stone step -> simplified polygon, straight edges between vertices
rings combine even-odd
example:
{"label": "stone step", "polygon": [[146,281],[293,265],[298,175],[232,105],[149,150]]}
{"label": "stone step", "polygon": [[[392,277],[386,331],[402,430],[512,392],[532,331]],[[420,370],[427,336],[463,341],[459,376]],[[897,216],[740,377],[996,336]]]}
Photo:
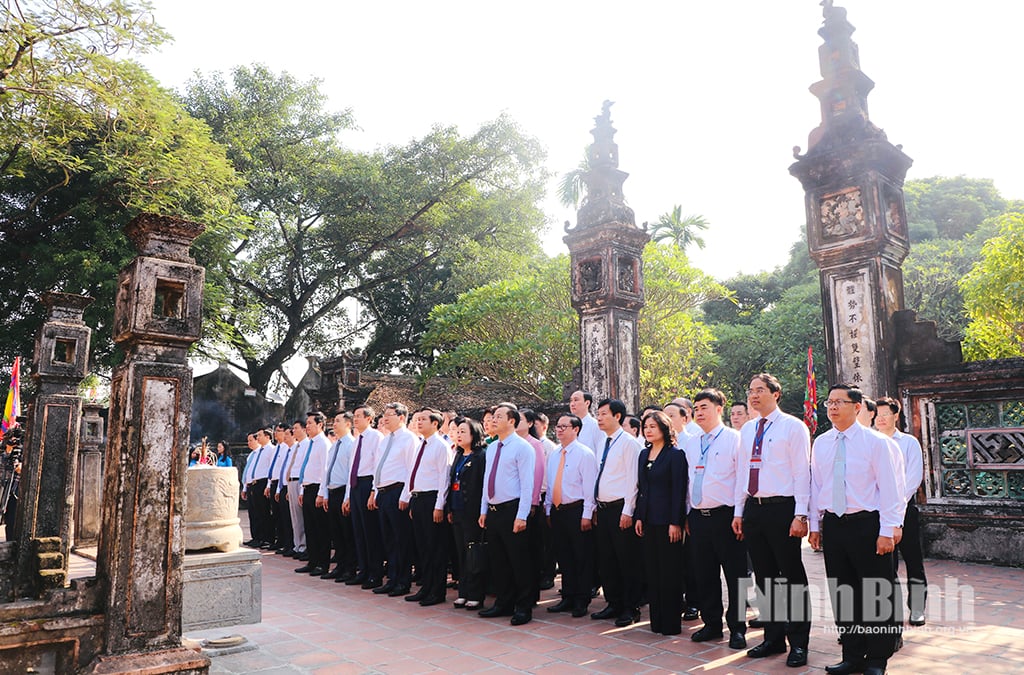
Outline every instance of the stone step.
{"label": "stone step", "polygon": [[37,554],[60,552],[62,545],[62,540],[58,537],[45,537],[32,540]]}
{"label": "stone step", "polygon": [[39,569],[42,571],[45,570],[64,570],[64,557],[62,553],[57,552],[55,553],[42,553],[37,556]]}

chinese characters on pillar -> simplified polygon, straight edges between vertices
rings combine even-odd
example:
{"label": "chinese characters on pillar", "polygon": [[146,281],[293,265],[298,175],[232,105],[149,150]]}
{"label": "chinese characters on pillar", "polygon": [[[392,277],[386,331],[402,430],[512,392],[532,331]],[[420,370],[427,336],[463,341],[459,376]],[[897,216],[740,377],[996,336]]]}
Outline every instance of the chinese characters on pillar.
{"label": "chinese characters on pillar", "polygon": [[876,381],[874,350],[875,338],[874,325],[866,273],[854,276],[833,279],[834,322],[835,326],[837,370],[840,382],[857,386],[869,396],[875,397],[881,395],[876,389]]}

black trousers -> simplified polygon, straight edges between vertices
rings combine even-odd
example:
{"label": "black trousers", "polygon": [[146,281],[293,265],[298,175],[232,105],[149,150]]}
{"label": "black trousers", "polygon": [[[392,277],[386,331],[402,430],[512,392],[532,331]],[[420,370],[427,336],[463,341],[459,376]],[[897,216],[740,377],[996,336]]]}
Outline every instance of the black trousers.
{"label": "black trousers", "polygon": [[759,590],[767,602],[759,603],[760,619],[767,622],[765,629],[765,641],[774,644],[783,644],[787,638],[791,647],[807,648],[810,630],[810,603],[807,577],[801,554],[801,538],[789,536],[789,532],[795,513],[794,500],[761,504],[754,498],[748,496],[743,517],[743,531]]}
{"label": "black trousers", "polygon": [[533,603],[539,602],[540,584],[543,575],[544,557],[542,530],[546,519],[544,515],[542,505],[532,506],[527,522],[527,535],[532,577],[532,583]]}
{"label": "black trousers", "polygon": [[420,585],[425,598],[443,598],[446,594],[448,541],[445,522],[435,523],[433,519],[434,508],[437,497],[437,490],[412,493],[410,505],[412,528],[418,553]]}
{"label": "black trousers", "polygon": [[840,518],[827,511],[822,523],[824,556],[825,567],[829,582],[833,608],[842,640],[843,660],[873,666],[885,667],[894,650],[898,628],[894,617],[895,593],[892,554],[878,555],[876,549],[879,527],[878,511],[848,515]]}
{"label": "black trousers", "polygon": [[605,598],[610,605],[621,613],[634,610],[638,607],[641,572],[638,563],[641,553],[641,548],[633,528],[620,529],[620,518],[624,502],[619,501],[606,507],[598,506],[595,530],[598,550],[598,567]]}
{"label": "black trousers", "polygon": [[[899,560],[902,555],[905,564],[908,588],[907,597],[907,606],[911,613],[924,613],[927,599],[927,582],[924,565],[920,526],[920,519],[919,510],[912,500],[907,506],[904,521],[903,538],[896,548],[893,555],[894,573],[898,572]],[[894,578],[899,583],[898,573]]]}
{"label": "black trousers", "polygon": [[329,566],[330,556],[330,543],[328,531],[327,514],[323,509],[316,507],[316,499],[319,488],[319,482],[302,486],[303,494],[302,508],[304,527],[306,534],[307,551],[309,555],[308,566],[312,568],[322,568],[326,571]]}
{"label": "black trousers", "polygon": [[350,516],[345,516],[342,512],[342,507],[347,491],[347,485],[336,488],[329,488],[328,493],[328,510],[327,514],[328,530],[330,537],[330,545],[334,551],[338,569],[345,573],[354,572],[356,565],[355,545]]}
{"label": "black trousers", "polygon": [[728,613],[725,618],[730,631],[744,633],[746,629],[745,615],[746,598],[740,596],[740,579],[747,579],[747,552],[744,543],[738,540],[732,530],[733,506],[727,506],[707,511],[708,515],[697,509],[691,510],[688,519],[690,530],[690,545],[700,554],[693,557],[693,576],[701,591],[699,595],[701,617],[705,625],[721,629],[723,621],[723,609],[720,576],[724,572],[728,595]]}
{"label": "black trousers", "polygon": [[387,563],[388,583],[398,587],[408,588],[411,583],[411,565],[410,554],[412,535],[411,521],[408,513],[399,509],[399,500],[404,484],[397,484],[377,493],[377,510],[379,514],[381,532]]}
{"label": "black trousers", "polygon": [[252,511],[250,525],[254,528],[251,533],[253,539],[259,542],[272,543],[275,537],[269,504],[264,492],[268,483],[267,478],[255,480],[248,488],[249,506]]}
{"label": "black trousers", "polygon": [[480,601],[484,600],[484,579],[477,575],[471,574],[466,564],[466,553],[470,542],[480,542],[482,530],[479,526],[478,514],[468,511],[452,512],[452,533],[458,558],[459,580],[459,596],[467,600]]}
{"label": "black trousers", "polygon": [[358,569],[358,573],[367,579],[378,580],[383,578],[383,549],[378,515],[368,510],[367,505],[372,489],[372,476],[358,477],[349,500]]}
{"label": "black trousers", "polygon": [[513,609],[517,612],[532,612],[535,575],[530,560],[528,539],[526,530],[518,533],[513,532],[519,500],[513,500],[500,505],[488,507],[486,521],[487,537],[492,576],[497,590],[496,606],[502,609]]}
{"label": "black trousers", "polygon": [[654,525],[644,522],[644,536],[640,539],[644,553],[651,631],[665,635],[678,635],[681,631],[681,619],[683,611],[686,561],[683,540],[673,543],[669,541],[668,525]]}
{"label": "black trousers", "polygon": [[593,559],[592,532],[581,529],[584,502],[566,508],[557,509],[552,507],[550,518],[551,539],[562,576],[562,598],[572,603],[574,608],[585,608],[590,604],[593,572]]}
{"label": "black trousers", "polygon": [[286,498],[288,490],[287,485],[283,486],[279,495],[275,493],[278,485],[278,481],[272,481],[271,486],[271,498],[276,506],[277,519],[276,526],[278,536],[277,540],[279,547],[292,550],[294,537],[289,507]]}

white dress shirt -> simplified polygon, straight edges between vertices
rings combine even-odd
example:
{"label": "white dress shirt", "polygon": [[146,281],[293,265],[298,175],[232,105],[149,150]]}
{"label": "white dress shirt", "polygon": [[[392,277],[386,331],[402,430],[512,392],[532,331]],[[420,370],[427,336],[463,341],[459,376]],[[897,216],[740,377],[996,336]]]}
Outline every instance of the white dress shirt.
{"label": "white dress shirt", "polygon": [[272,472],[277,470],[277,464],[280,460],[280,453],[278,447],[274,444],[269,443],[262,447],[262,453],[256,468],[256,472],[255,477],[257,480],[273,478]]}
{"label": "white dress shirt", "polygon": [[[689,437],[698,436],[702,435],[704,433],[701,427],[694,421],[692,420],[684,426],[684,430]],[[677,447],[681,447],[681,445],[677,444]]]}
{"label": "white dress shirt", "polygon": [[[413,457],[413,468],[416,468],[415,484],[412,484],[412,467],[410,471],[410,480],[406,482],[399,501],[407,502],[411,501],[412,487],[417,492],[437,491],[434,507],[435,510],[443,510],[447,497],[449,485],[449,470],[452,456],[451,447],[440,434],[435,433],[417,444]],[[414,461],[420,452],[420,448],[424,449],[417,469]]]}
{"label": "white dress shirt", "polygon": [[243,486],[248,486],[256,480],[255,477],[257,467],[262,454],[263,446],[255,450],[251,451],[246,460],[245,468],[243,472]]}
{"label": "white dress shirt", "polygon": [[587,447],[600,458],[600,453],[603,449],[606,435],[598,426],[595,418],[588,414],[581,419],[582,423],[582,427],[577,439],[578,442]]}
{"label": "white dress shirt", "polygon": [[[544,435],[540,440],[544,449],[544,466],[547,467],[551,453],[560,447],[560,446]],[[541,492],[547,492],[549,488],[548,487],[553,474],[550,477],[545,471],[544,479],[541,488]]]}
{"label": "white dress shirt", "polygon": [[278,466],[274,471],[275,475],[274,478],[279,481],[276,490],[276,494],[280,494],[285,487],[288,479],[288,471],[291,461],[293,447],[285,443],[281,443],[282,453],[279,458],[279,462]]}
{"label": "white dress shirt", "polygon": [[291,457],[288,466],[287,475],[289,481],[298,480],[301,467],[308,452],[309,446],[309,438],[297,442],[292,447]]}
{"label": "white dress shirt", "polygon": [[[702,434],[688,439],[683,449],[687,457],[689,480],[687,504],[696,509],[710,509],[722,506],[734,506],[734,516],[742,515],[736,506],[738,478],[747,467],[741,463],[740,443],[741,437],[739,432],[720,424],[710,432],[710,446],[701,464]],[[694,483],[699,472],[703,472],[702,485],[702,497],[699,503],[692,503]]]}
{"label": "white dress shirt", "polygon": [[638,489],[638,466],[641,447],[638,439],[621,428],[617,432],[604,438],[611,440],[603,472],[600,469],[601,460],[604,455],[605,443],[603,439],[599,448],[593,451],[598,461],[599,471],[597,502],[611,502],[621,499],[625,500],[621,515],[632,517],[635,508]]}
{"label": "white dress shirt", "polygon": [[[380,458],[378,462],[379,479],[374,486],[377,489],[398,483],[408,483],[409,477],[420,442],[418,436],[404,426],[391,434],[384,436],[381,443]],[[390,452],[386,449],[391,445]]]}
{"label": "white dress shirt", "polygon": [[910,502],[915,496],[924,478],[923,453],[919,441],[912,435],[903,433],[896,430],[891,438],[899,445],[904,463],[905,483],[904,493],[906,502]]}
{"label": "white dress shirt", "polygon": [[[795,515],[808,515],[808,506],[810,487],[810,438],[808,429],[803,421],[776,408],[768,415],[764,433],[756,497],[791,496],[795,499]],[[736,513],[742,515],[749,486],[749,472],[757,426],[761,416],[750,419],[742,428],[740,454],[741,466],[737,492]]]}
{"label": "white dress shirt", "polygon": [[[893,529],[902,525],[906,506],[898,478],[896,462],[889,438],[855,422],[844,432],[846,453],[845,478],[845,509],[843,515],[866,511],[878,511],[880,517],[879,536],[893,537]],[[824,512],[833,512],[834,461],[838,445],[838,431],[834,428],[815,439],[812,457],[812,486],[810,499],[809,528],[813,533],[819,531],[820,519]]]}
{"label": "white dress shirt", "polygon": [[[322,483],[325,465],[327,457],[327,451],[330,445],[329,441],[324,433],[320,433],[312,439],[312,444],[307,443],[310,455],[308,462],[304,463],[305,468],[304,472],[300,474],[303,486]],[[299,470],[301,472],[304,464],[298,464]]]}
{"label": "white dress shirt", "polygon": [[[500,504],[519,498],[516,519],[526,520],[532,506],[535,460],[535,450],[527,441],[513,432],[508,437],[494,441],[487,447],[485,457],[485,471],[480,513],[485,515],[489,504]],[[495,490],[492,498],[489,487],[492,471],[496,471],[495,476]],[[499,443],[502,443],[500,458],[496,461]]]}
{"label": "white dress shirt", "polygon": [[[356,469],[356,477],[367,476],[373,476],[380,459],[383,448],[382,440],[386,437],[380,431],[371,427],[369,427],[361,433],[355,436],[356,444],[353,449],[350,460],[355,461],[355,449],[358,445],[360,437],[363,443],[359,450],[360,460],[359,465]],[[351,473],[351,464],[348,469]]]}
{"label": "white dress shirt", "polygon": [[324,469],[324,480],[321,481],[318,496],[329,498],[329,490],[347,486],[349,477],[349,469],[351,462],[351,455],[354,450],[355,438],[349,434],[338,439],[332,444],[327,453]]}
{"label": "white dress shirt", "polygon": [[[582,518],[590,520],[596,505],[594,499],[594,488],[598,467],[598,460],[591,450],[576,440],[565,447],[565,464],[563,468],[561,500],[562,504],[583,500],[583,509]],[[554,450],[548,455],[546,474],[549,478],[550,487],[547,492],[544,505],[546,514],[550,516],[553,505],[553,490],[563,449],[556,445]]]}

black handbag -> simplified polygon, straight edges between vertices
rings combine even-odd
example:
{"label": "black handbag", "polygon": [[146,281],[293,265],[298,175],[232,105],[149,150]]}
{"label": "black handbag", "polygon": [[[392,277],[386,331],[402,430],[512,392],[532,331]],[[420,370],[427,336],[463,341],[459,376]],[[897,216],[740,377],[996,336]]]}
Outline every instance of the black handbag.
{"label": "black handbag", "polygon": [[481,578],[487,573],[488,563],[487,543],[484,538],[484,530],[478,541],[472,541],[467,544],[466,557],[466,573],[472,577]]}

